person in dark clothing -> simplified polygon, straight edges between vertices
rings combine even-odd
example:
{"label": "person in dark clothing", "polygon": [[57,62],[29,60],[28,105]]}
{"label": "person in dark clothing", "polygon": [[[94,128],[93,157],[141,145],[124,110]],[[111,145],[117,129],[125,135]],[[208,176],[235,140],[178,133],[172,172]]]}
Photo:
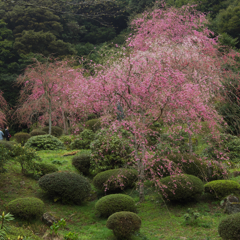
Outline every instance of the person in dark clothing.
{"label": "person in dark clothing", "polygon": [[10,141],[10,138],[11,136],[9,132],[9,127],[7,126],[5,130],[6,141]]}

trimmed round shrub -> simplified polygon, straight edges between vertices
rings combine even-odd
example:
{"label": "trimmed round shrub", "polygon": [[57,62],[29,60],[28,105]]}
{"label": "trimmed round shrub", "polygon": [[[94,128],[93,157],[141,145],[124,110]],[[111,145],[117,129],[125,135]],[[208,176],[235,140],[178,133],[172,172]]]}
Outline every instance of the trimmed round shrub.
{"label": "trimmed round shrub", "polygon": [[56,173],[47,174],[40,178],[38,182],[40,187],[55,199],[58,199],[62,201],[62,203],[66,203],[81,204],[81,203],[89,194],[91,190],[91,188],[90,184],[87,179],[82,176],[78,174],[67,172],[54,172]]}
{"label": "trimmed round shrub", "polygon": [[57,138],[51,135],[38,135],[40,136],[36,136],[32,137],[26,142],[25,147],[29,147],[34,149],[38,151],[41,150],[53,150],[64,149],[64,144]]}
{"label": "trimmed round shrub", "polygon": [[124,211],[120,211],[122,212],[117,212],[111,215],[108,219],[106,224],[107,228],[111,229],[117,239],[130,239],[132,234],[140,229],[141,225],[141,221],[140,217],[136,214],[132,212]]}
{"label": "trimmed round shrub", "polygon": [[30,132],[31,137],[41,135],[46,135],[47,133],[41,130],[32,130],[34,131]]}
{"label": "trimmed round shrub", "polygon": [[92,120],[87,120],[89,121],[85,122],[85,128],[93,131],[94,132],[95,132],[101,128],[101,123],[99,119],[90,119]]}
{"label": "trimmed round shrub", "polygon": [[235,213],[237,214],[232,214],[223,219],[220,223],[218,227],[218,232],[222,239],[225,240],[239,240],[240,238],[240,213]]}
{"label": "trimmed round shrub", "polygon": [[78,155],[74,156],[72,160],[72,165],[80,172],[84,174],[82,175],[89,175],[90,166],[91,156],[91,152],[89,151],[90,152],[85,152],[81,153]]}
{"label": "trimmed round shrub", "polygon": [[123,211],[136,212],[135,202],[134,201],[130,196],[123,194],[112,194],[103,197],[97,201],[97,202],[95,205],[96,210],[100,213],[100,215],[104,217],[108,217],[114,213],[117,212]]}
{"label": "trimmed round shrub", "polygon": [[42,215],[44,211],[44,205],[43,201],[37,198],[32,197],[28,197],[24,198],[18,198],[8,203],[8,211],[16,217],[22,218],[25,219],[33,219]]}
{"label": "trimmed round shrub", "polygon": [[0,145],[4,148],[5,148],[11,151],[13,150],[14,146],[16,143],[11,141],[6,141],[2,140],[4,141],[0,141]]}
{"label": "trimmed round shrub", "polygon": [[92,153],[91,170],[95,173],[111,169],[121,168],[125,167],[127,163],[132,161],[132,155],[131,157],[132,149],[130,146],[130,141],[124,137],[120,138],[117,133],[113,134],[112,133],[112,132],[105,129],[100,130],[97,135],[96,133],[95,139],[91,144],[90,146]]}
{"label": "trimmed round shrub", "polygon": [[133,169],[129,169],[119,168],[121,169],[117,169],[109,170],[99,173],[94,177],[93,181],[93,185],[98,189],[104,191],[113,191],[126,189],[128,187],[133,187],[138,178],[138,174],[137,170]]}
{"label": "trimmed round shrub", "polygon": [[55,165],[47,163],[37,162],[35,162],[35,169],[41,177],[42,176],[50,173],[57,172],[58,170],[58,169]]}
{"label": "trimmed round shrub", "polygon": [[[51,135],[55,136],[56,137],[60,137],[63,133],[63,129],[57,126],[52,126],[51,129]],[[44,126],[41,130],[45,132],[47,133],[45,134],[49,134],[49,128],[47,125],[45,128]]]}
{"label": "trimmed round shrub", "polygon": [[30,134],[23,132],[18,132],[20,133],[16,133],[14,136],[15,139],[17,143],[19,143],[23,146],[31,136]]}
{"label": "trimmed round shrub", "polygon": [[80,134],[79,137],[78,137],[70,144],[70,148],[73,149],[88,149],[90,148],[90,144],[94,139],[95,135],[93,131],[88,129],[83,130]]}
{"label": "trimmed round shrub", "polygon": [[178,175],[174,175],[166,177],[160,180],[160,183],[165,186],[162,186],[162,194],[165,199],[172,201],[185,201],[196,198],[202,194],[204,190],[204,185],[202,181],[198,178],[192,175],[182,174]]}
{"label": "trimmed round shrub", "polygon": [[72,135],[64,135],[60,137],[59,140],[63,142],[63,143],[67,149],[68,150],[72,149],[70,148],[70,144],[73,142],[74,138]]}
{"label": "trimmed round shrub", "polygon": [[234,181],[230,180],[217,180],[209,182],[208,183],[204,185],[204,189],[205,193],[209,193],[216,196],[218,198],[223,198],[233,193],[238,194],[240,193],[240,184]]}

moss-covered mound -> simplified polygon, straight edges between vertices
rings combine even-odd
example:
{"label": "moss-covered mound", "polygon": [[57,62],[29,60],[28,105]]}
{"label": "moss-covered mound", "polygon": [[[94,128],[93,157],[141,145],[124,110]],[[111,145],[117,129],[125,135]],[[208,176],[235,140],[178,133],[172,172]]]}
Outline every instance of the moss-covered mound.
{"label": "moss-covered mound", "polygon": [[193,199],[199,196],[203,193],[204,189],[204,185],[202,181],[198,178],[192,175],[182,174],[180,175],[174,175],[166,177],[160,180],[162,187],[163,197],[171,201],[185,201]]}
{"label": "moss-covered mound", "polygon": [[91,156],[91,152],[89,151],[90,152],[86,152],[80,153],[80,154],[73,157],[72,161],[72,165],[80,172],[84,175],[86,176],[89,175],[90,166]]}
{"label": "moss-covered mound", "polygon": [[137,180],[138,176],[138,172],[134,169],[128,169],[120,168],[118,169],[108,170],[100,173],[95,176],[93,180],[93,185],[98,189],[104,191],[113,191],[126,189],[128,187],[132,187]]}
{"label": "moss-covered mound", "polygon": [[220,222],[219,226],[218,227],[218,232],[222,239],[225,240],[239,240],[240,238],[240,213],[236,213],[228,216]]}
{"label": "moss-covered mound", "polygon": [[100,213],[100,215],[104,217],[108,217],[114,213],[116,212],[125,211],[136,212],[135,202],[134,201],[130,196],[123,194],[112,194],[103,197],[99,200],[98,201],[95,205],[96,210]]}
{"label": "moss-covered mound", "polygon": [[68,203],[81,204],[81,203],[89,194],[91,190],[91,188],[90,184],[87,179],[82,176],[78,174],[67,172],[54,172],[56,173],[47,174],[40,178],[38,182],[40,187],[56,200],[60,200],[64,203]]}
{"label": "moss-covered mound", "polygon": [[32,148],[38,151],[41,150],[53,150],[64,149],[64,144],[57,138],[51,135],[39,135],[37,136],[32,137],[26,142],[25,146],[28,147]]}
{"label": "moss-covered mound", "polygon": [[106,226],[113,231],[114,234],[117,239],[130,239],[132,234],[140,229],[141,225],[141,220],[138,215],[132,212],[124,211],[120,211],[122,212],[117,212],[113,214],[108,218]]}
{"label": "moss-covered mound", "polygon": [[234,194],[240,194],[240,184],[234,181],[230,180],[217,180],[209,182],[208,183],[204,185],[204,191],[207,193],[209,193],[217,197],[218,198],[223,198],[233,193]]}
{"label": "moss-covered mound", "polygon": [[16,217],[22,218],[25,219],[33,219],[42,215],[44,211],[44,203],[40,199],[32,197],[29,197],[25,198],[18,198],[8,203],[8,211]]}

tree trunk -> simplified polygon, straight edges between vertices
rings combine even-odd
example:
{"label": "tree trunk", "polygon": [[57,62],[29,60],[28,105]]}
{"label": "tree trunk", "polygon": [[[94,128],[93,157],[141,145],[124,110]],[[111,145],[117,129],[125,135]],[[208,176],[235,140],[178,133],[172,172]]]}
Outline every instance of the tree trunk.
{"label": "tree trunk", "polygon": [[51,99],[49,99],[49,135],[51,135],[52,131],[52,115],[51,117],[52,112],[52,108]]}

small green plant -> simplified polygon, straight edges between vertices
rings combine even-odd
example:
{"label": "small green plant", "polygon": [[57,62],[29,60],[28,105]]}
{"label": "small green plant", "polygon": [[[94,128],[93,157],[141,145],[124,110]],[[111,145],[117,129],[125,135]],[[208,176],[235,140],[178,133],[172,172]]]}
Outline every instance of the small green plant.
{"label": "small green plant", "polygon": [[66,222],[63,218],[61,219],[56,223],[52,223],[54,224],[50,227],[50,234],[53,235],[57,235],[57,233],[60,228],[64,228],[66,226]]}
{"label": "small green plant", "polygon": [[195,224],[198,220],[199,216],[200,218],[200,213],[198,212],[193,210],[192,208],[188,208],[187,212],[188,213],[184,214],[185,224],[188,225],[195,225]]}
{"label": "small green plant", "polygon": [[0,238],[1,240],[5,240],[6,239],[6,235],[8,231],[8,228],[5,223],[14,220],[14,218],[12,214],[8,213],[5,215],[3,211],[2,215],[0,215],[1,226],[0,231]]}
{"label": "small green plant", "polygon": [[79,238],[78,239],[78,234],[74,232],[70,232],[68,233],[64,236],[64,239],[67,240],[78,240]]}

